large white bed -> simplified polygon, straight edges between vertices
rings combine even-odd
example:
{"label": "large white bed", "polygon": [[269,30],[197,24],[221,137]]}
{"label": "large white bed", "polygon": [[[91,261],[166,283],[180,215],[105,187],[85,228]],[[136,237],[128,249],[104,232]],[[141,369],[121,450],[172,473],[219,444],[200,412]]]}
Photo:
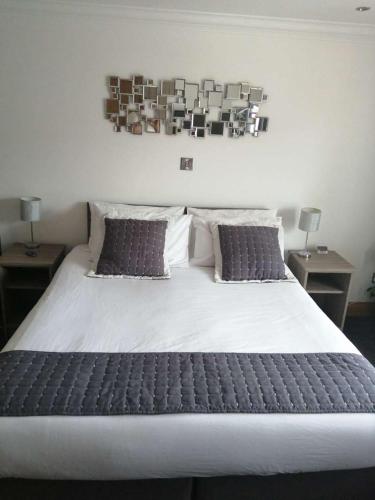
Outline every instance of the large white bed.
{"label": "large white bed", "polygon": [[[290,473],[339,469],[355,469],[375,466],[375,413],[339,414],[190,414],[105,416],[1,417],[0,422],[0,477],[65,479],[121,479]],[[171,280],[92,279],[87,277],[90,254],[87,246],[79,245],[67,256],[46,293],[5,347],[5,351],[18,350],[113,352],[161,352],[165,351],[236,352],[358,352],[346,337],[323,313],[297,282],[223,285],[213,282],[213,269],[201,267],[175,268]]]}

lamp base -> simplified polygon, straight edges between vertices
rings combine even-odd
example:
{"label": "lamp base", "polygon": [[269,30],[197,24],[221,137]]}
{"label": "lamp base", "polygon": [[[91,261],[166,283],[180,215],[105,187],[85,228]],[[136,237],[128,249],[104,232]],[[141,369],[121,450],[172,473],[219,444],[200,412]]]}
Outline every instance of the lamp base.
{"label": "lamp base", "polygon": [[311,257],[311,253],[306,249],[302,250],[301,250],[297,252],[298,255],[306,259],[310,259]]}
{"label": "lamp base", "polygon": [[26,242],[24,243],[25,251],[25,255],[29,257],[36,257],[38,253],[38,251],[37,251],[40,245],[39,243],[33,242]]}
{"label": "lamp base", "polygon": [[24,245],[26,249],[31,250],[35,250],[40,247],[40,244],[36,242],[31,242],[25,242]]}

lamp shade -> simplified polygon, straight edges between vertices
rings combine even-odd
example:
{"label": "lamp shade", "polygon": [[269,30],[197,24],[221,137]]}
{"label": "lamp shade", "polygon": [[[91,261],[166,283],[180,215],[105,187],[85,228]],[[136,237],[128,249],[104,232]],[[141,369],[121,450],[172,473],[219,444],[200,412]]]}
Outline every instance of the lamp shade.
{"label": "lamp shade", "polygon": [[306,207],[301,209],[300,217],[299,222],[299,229],[306,232],[313,232],[318,231],[320,222],[321,214],[321,210],[314,208]]}
{"label": "lamp shade", "polygon": [[37,197],[23,197],[20,199],[21,205],[21,220],[28,222],[39,221],[40,219],[40,209],[41,199]]}

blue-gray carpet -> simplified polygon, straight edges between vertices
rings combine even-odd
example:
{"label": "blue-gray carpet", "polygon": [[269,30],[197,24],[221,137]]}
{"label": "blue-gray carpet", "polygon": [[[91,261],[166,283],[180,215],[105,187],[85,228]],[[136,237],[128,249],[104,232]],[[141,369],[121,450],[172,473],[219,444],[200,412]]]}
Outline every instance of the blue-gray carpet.
{"label": "blue-gray carpet", "polygon": [[351,341],[370,362],[375,366],[375,317],[350,317],[346,319],[344,332]]}

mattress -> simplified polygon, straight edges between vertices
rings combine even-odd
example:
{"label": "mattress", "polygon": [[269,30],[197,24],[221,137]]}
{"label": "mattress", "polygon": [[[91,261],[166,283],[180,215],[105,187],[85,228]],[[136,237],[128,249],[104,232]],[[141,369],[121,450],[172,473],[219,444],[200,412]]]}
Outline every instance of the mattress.
{"label": "mattress", "polygon": [[[0,476],[55,479],[122,479],[286,473],[370,467],[375,466],[375,414],[206,414],[129,415],[90,417],[0,417]],[[213,281],[213,268],[173,269],[172,280],[101,280],[87,277],[90,255],[87,246],[82,245],[75,248],[66,258],[45,294],[4,348],[63,352],[277,352],[358,352],[345,336],[320,310],[298,282],[256,284],[220,284]]]}

